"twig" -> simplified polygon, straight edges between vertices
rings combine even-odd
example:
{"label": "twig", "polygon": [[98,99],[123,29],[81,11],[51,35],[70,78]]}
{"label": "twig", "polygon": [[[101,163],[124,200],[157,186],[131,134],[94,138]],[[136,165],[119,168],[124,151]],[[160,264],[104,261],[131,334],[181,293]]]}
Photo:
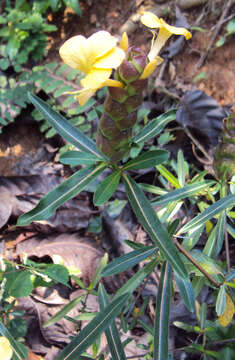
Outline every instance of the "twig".
{"label": "twig", "polygon": [[[223,20],[222,24],[223,24],[230,20],[231,19],[232,19],[235,17],[235,13],[232,13],[232,14]],[[215,29],[217,25],[215,25],[210,29],[210,33],[211,31],[215,31],[213,30]]]}
{"label": "twig", "polygon": [[214,33],[206,50],[199,60],[196,67],[197,67],[198,70],[204,63],[207,57],[209,52],[213,45],[219,33],[224,20],[225,19],[230,8],[232,4],[232,0],[228,0],[223,11],[221,16],[217,25]]}
{"label": "twig", "polygon": [[174,241],[175,244],[178,248],[187,258],[190,262],[194,264],[195,267],[204,275],[205,275],[210,282],[217,287],[221,286],[220,285],[208,272],[204,270],[202,266],[199,264],[198,263],[186,250],[175,238]]}
{"label": "twig", "polygon": [[208,163],[206,164],[212,164],[213,160],[208,154],[204,148],[203,147],[192,134],[190,130],[186,127],[184,127],[184,130],[189,138],[192,140],[193,144],[195,144],[201,152],[202,152],[206,159],[208,159]]}
{"label": "twig", "polygon": [[229,342],[233,343],[235,342],[235,338],[231,338],[229,339],[219,340],[214,342],[210,342],[210,346],[222,345],[227,343],[231,343]]}

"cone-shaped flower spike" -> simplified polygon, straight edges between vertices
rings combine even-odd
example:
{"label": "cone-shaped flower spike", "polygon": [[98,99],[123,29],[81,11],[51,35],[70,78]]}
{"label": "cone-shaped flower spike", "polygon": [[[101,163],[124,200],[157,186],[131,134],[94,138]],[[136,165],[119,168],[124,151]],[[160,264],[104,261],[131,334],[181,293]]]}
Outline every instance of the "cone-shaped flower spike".
{"label": "cone-shaped flower spike", "polygon": [[122,62],[125,56],[125,52],[117,46],[117,39],[105,31],[100,31],[87,38],[81,35],[75,36],[66,41],[62,46],[59,51],[61,57],[66,64],[75,69],[79,70],[85,74],[86,76],[81,80],[82,90],[74,93],[79,95],[77,97],[81,105],[85,104],[88,99],[93,96],[96,90],[113,82],[113,86],[122,86],[122,85],[109,79],[113,69],[116,69]]}
{"label": "cone-shaped flower spike", "polygon": [[137,47],[129,47],[126,53],[126,58],[118,68],[114,76],[116,80],[123,83],[123,88],[113,87],[109,87],[109,94],[104,103],[104,112],[100,120],[97,138],[97,144],[100,150],[110,158],[113,163],[120,161],[128,151],[132,130],[137,118],[137,110],[142,102],[142,94],[147,85],[147,79],[141,79],[141,75],[144,73],[147,63],[147,55],[144,51]]}
{"label": "cone-shaped flower spike", "polygon": [[177,27],[169,25],[161,18],[159,18],[154,14],[150,12],[144,12],[140,19],[143,24],[148,27],[152,29],[159,29],[159,32],[157,38],[153,42],[153,44],[149,54],[148,53],[148,57],[150,61],[154,59],[156,59],[157,55],[158,55],[168,39],[173,35],[183,35],[186,39],[186,40],[190,39],[192,35],[191,34],[188,30],[182,27]]}

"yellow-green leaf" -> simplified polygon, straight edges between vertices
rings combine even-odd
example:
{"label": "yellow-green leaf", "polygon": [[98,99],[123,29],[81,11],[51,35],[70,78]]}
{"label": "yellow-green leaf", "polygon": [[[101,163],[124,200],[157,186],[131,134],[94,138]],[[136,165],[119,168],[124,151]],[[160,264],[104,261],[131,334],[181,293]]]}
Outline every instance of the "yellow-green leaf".
{"label": "yellow-green leaf", "polygon": [[230,296],[226,293],[226,307],[224,312],[218,319],[221,326],[226,327],[232,321],[235,311],[235,307],[233,301]]}

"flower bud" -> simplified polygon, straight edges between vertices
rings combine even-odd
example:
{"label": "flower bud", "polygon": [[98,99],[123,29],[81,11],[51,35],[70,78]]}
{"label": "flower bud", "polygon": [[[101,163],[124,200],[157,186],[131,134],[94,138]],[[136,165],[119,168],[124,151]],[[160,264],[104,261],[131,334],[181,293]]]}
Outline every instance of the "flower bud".
{"label": "flower bud", "polygon": [[128,84],[136,80],[140,77],[143,72],[147,62],[147,56],[145,52],[139,48],[134,46],[129,48],[127,52],[127,56],[126,60],[123,61],[119,67],[118,72],[119,70],[118,74],[120,78],[124,83]]}

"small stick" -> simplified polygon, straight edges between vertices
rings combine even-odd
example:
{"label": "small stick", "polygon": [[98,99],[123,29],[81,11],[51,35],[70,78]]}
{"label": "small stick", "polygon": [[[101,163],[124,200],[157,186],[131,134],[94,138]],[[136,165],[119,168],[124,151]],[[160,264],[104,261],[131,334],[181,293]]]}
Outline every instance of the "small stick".
{"label": "small stick", "polygon": [[216,27],[215,31],[206,50],[199,60],[196,67],[197,67],[198,70],[204,63],[208,55],[209,51],[212,47],[218,35],[224,20],[225,19],[230,8],[232,4],[232,0],[228,0],[225,7],[223,12]]}
{"label": "small stick", "polygon": [[[206,159],[208,159],[208,162],[203,162],[207,164],[212,164],[213,160],[208,154],[204,148],[193,135],[189,129],[186,126],[184,127],[183,128],[188,137],[192,140],[193,144],[195,144],[201,152],[202,152]],[[194,154],[195,156],[194,147],[193,149]]]}
{"label": "small stick", "polygon": [[178,248],[194,265],[200,272],[206,276],[209,281],[213,283],[216,287],[219,287],[220,285],[208,272],[203,269],[201,265],[197,263],[197,262],[186,250],[175,238],[174,241],[175,244]]}

